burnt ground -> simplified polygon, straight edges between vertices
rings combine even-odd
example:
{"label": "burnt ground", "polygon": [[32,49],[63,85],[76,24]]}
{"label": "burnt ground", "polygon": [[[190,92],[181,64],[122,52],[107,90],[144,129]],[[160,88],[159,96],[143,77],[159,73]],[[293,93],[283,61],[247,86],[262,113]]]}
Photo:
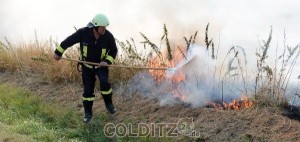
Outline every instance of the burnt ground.
{"label": "burnt ground", "polygon": [[[177,123],[178,120],[185,117],[192,118],[195,126],[195,130],[200,133],[200,137],[196,138],[191,138],[183,136],[176,137],[176,140],[183,141],[300,141],[300,109],[293,106],[287,106],[283,108],[277,107],[260,107],[255,105],[252,107],[240,110],[215,110],[211,108],[190,108],[185,105],[161,106],[157,100],[144,98],[138,94],[126,94],[126,92],[119,92],[114,95],[115,106],[118,110],[117,113],[112,116],[111,123],[118,123],[122,122],[135,124],[143,122],[144,123]],[[81,101],[82,88],[81,83],[60,83],[58,84],[50,82],[45,79],[41,79],[39,75],[29,74],[14,74],[6,72],[7,73],[0,73],[0,83],[4,83],[13,86],[25,88],[44,98],[45,101],[57,101],[64,105],[72,105],[75,111],[83,112]],[[97,92],[94,108],[95,114],[106,111],[102,98],[100,96],[99,92]]]}

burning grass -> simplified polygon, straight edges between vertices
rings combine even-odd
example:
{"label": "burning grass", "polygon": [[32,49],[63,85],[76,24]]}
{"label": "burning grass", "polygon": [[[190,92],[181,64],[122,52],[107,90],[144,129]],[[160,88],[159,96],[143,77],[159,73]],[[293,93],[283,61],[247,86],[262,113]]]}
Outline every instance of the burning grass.
{"label": "burning grass", "polygon": [[212,102],[208,102],[206,105],[206,107],[210,107],[215,109],[218,110],[237,110],[245,108],[249,108],[249,107],[253,106],[253,101],[250,100],[248,96],[243,96],[237,99],[234,99],[234,100],[228,103],[224,102],[224,101],[220,103]]}
{"label": "burning grass", "polygon": [[[164,32],[161,41],[165,46],[158,46],[149,40],[145,34],[141,33],[141,35],[144,39],[142,43],[146,52],[141,52],[133,39],[122,41],[117,40],[120,50],[116,60],[116,64],[125,65],[175,68],[175,71],[160,71],[154,70],[144,71],[136,69],[129,69],[115,68],[110,71],[110,78],[112,83],[122,83],[130,86],[140,86],[139,84],[149,87],[143,90],[156,89],[154,96],[165,101],[177,101],[197,107],[201,106],[205,106],[208,102],[217,109],[238,109],[251,106],[253,102],[243,99],[240,94],[253,95],[257,98],[262,90],[266,89],[272,91],[262,92],[268,94],[281,104],[285,104],[285,99],[277,100],[285,95],[291,72],[300,53],[298,46],[292,48],[289,46],[285,45],[283,54],[276,58],[277,64],[282,58],[282,65],[280,69],[277,65],[273,68],[267,63],[267,52],[270,46],[272,31],[271,31],[268,39],[262,47],[257,53],[257,66],[258,70],[254,83],[251,81],[251,75],[247,71],[247,62],[245,50],[239,46],[234,46],[230,48],[223,61],[218,60],[218,49],[215,49],[215,44],[212,38],[208,37],[208,24],[206,28],[205,39],[205,47],[195,46],[196,40],[198,34],[197,30],[190,38],[184,37],[186,45],[173,45],[169,42],[168,31],[166,25],[164,25]],[[12,44],[6,40],[7,44],[1,43],[0,57],[0,71],[5,71],[16,72],[22,76],[29,76],[32,74],[39,74],[43,80],[49,80],[55,83],[70,82],[79,83],[81,79],[80,74],[76,69],[76,63],[64,61],[55,62],[52,58],[53,50],[55,47],[53,40],[42,42],[37,39],[28,43]],[[76,46],[66,52],[64,56],[75,59],[79,57],[78,47]],[[134,88],[130,90],[138,91],[142,94],[147,95],[147,90],[146,92],[138,88]],[[129,84],[133,80],[139,80],[138,84]],[[250,85],[255,83],[255,91],[251,90]],[[144,80],[154,80],[148,85]],[[224,64],[227,64],[227,68],[223,68]],[[220,100],[219,103],[212,100]],[[173,99],[168,100],[166,96]],[[292,60],[292,64],[287,64]]]}
{"label": "burning grass", "polygon": [[[182,105],[166,106],[160,106],[160,103],[155,99],[146,99],[142,96],[136,93],[126,98],[122,92],[115,92],[114,100],[118,111],[112,118],[103,112],[106,111],[103,103],[98,94],[96,96],[96,102],[94,107],[96,119],[92,119],[92,124],[88,126],[82,126],[82,129],[78,127],[73,128],[81,131],[78,132],[84,136],[82,140],[100,140],[105,138],[100,138],[102,126],[98,123],[102,124],[106,121],[112,123],[131,123],[134,125],[138,123],[153,123],[174,122],[183,117],[187,117],[192,118],[195,125],[195,129],[201,133],[200,138],[192,138],[181,136],[174,138],[156,138],[152,137],[142,138],[129,138],[131,137],[116,138],[120,141],[206,141],[210,142],[217,141],[297,141],[300,139],[298,130],[300,126],[299,121],[291,119],[285,116],[288,111],[275,107],[267,107],[269,106],[259,107],[256,105],[250,108],[233,111],[209,109],[210,108],[188,108]],[[16,76],[9,75],[8,73],[0,74],[0,79],[5,83],[13,84],[13,86],[25,86],[30,87],[35,94],[44,98],[48,98],[52,95],[52,99],[62,102],[61,105],[70,107],[73,109],[72,113],[76,113],[75,109],[82,111],[81,105],[80,96],[75,92],[80,92],[79,88],[80,84],[66,84],[62,86],[58,84],[40,84],[40,79],[36,78],[28,82],[29,78],[25,79],[21,79]],[[63,137],[66,139],[69,137]]]}
{"label": "burning grass", "polygon": [[[117,41],[120,51],[115,64],[125,65],[159,67],[174,67],[177,71],[148,71],[132,69],[123,69],[115,68],[110,70],[111,81],[114,85],[114,90],[116,105],[119,110],[115,119],[110,121],[119,122],[129,121],[134,123],[143,122],[159,122],[175,120],[182,117],[193,117],[202,134],[200,140],[211,141],[227,141],[231,140],[240,141],[264,141],[277,139],[284,140],[298,140],[298,133],[291,133],[299,128],[299,123],[293,121],[287,129],[287,118],[283,118],[277,106],[287,106],[287,101],[284,97],[293,66],[300,52],[297,44],[295,48],[288,46],[284,47],[285,52],[276,59],[278,64],[282,60],[282,67],[269,65],[267,55],[269,47],[271,32],[267,41],[258,52],[258,71],[251,75],[257,77],[253,81],[246,68],[247,64],[246,54],[243,48],[238,46],[233,46],[227,53],[224,60],[220,61],[214,41],[208,37],[208,26],[206,27],[205,42],[205,47],[195,45],[198,32],[188,38],[184,37],[186,45],[173,45],[169,42],[168,31],[164,24],[164,33],[161,40],[166,46],[160,47],[152,42],[142,33],[144,49],[147,53],[138,51],[143,48],[136,45],[134,39],[123,41]],[[82,110],[80,96],[82,92],[80,74],[76,69],[76,64],[64,61],[54,62],[52,57],[54,46],[51,40],[43,42],[37,40],[29,43],[0,43],[0,70],[5,77],[3,82],[11,82],[8,80],[15,80],[15,84],[26,86],[46,99],[55,99],[68,105],[76,105],[76,109]],[[75,59],[79,57],[76,46],[66,52],[64,56]],[[96,104],[95,111],[105,111],[102,104]],[[259,106],[263,106],[262,110],[256,111]],[[256,92],[252,87],[254,83],[256,87]],[[281,131],[281,128],[286,128],[286,131]],[[92,132],[98,134],[98,129]],[[202,106],[214,108],[209,109]],[[192,140],[187,138],[182,140]],[[271,109],[267,107],[276,107]]]}

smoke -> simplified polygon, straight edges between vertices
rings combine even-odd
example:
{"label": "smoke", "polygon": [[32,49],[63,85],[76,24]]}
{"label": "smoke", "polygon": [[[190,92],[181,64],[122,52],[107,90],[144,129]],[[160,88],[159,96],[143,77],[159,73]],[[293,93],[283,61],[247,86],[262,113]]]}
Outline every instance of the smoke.
{"label": "smoke", "polygon": [[[221,47],[219,52],[224,52],[233,45],[239,45],[245,48],[251,59],[255,59],[255,50],[258,46],[257,38],[265,37],[269,31],[268,27],[273,24],[275,42],[272,42],[272,47],[278,46],[278,41],[280,42],[283,38],[283,31],[286,31],[288,42],[292,45],[298,44],[298,39],[300,31],[299,24],[300,10],[296,0],[267,0],[263,1],[259,0],[229,0],[225,1],[213,0],[146,0],[142,1],[138,0],[124,1],[92,0],[83,1],[77,0],[67,0],[63,1],[53,0],[38,1],[34,0],[21,1],[17,0],[1,0],[0,5],[0,13],[2,20],[0,24],[0,42],[5,36],[10,40],[34,39],[34,30],[36,30],[39,38],[44,37],[47,39],[51,36],[59,42],[74,32],[73,26],[79,28],[85,26],[97,12],[105,13],[109,18],[111,23],[108,28],[118,40],[123,41],[132,37],[137,41],[141,41],[139,32],[143,32],[150,39],[155,43],[159,43],[162,33],[163,24],[166,23],[170,37],[170,43],[174,45],[178,45],[178,41],[183,41],[182,36],[188,37],[196,31],[199,31],[198,37],[199,41],[203,41],[206,23],[210,22],[209,36],[215,39],[220,34]],[[174,84],[167,81],[158,83],[146,72],[138,74],[131,81],[132,85],[128,87],[129,91],[139,92],[146,97],[154,97],[160,99],[162,104],[172,104],[178,102],[172,90],[187,91],[186,96],[186,102],[198,106],[202,105],[207,100],[221,98],[222,82],[223,79],[223,94],[225,99],[238,97],[243,92],[239,91],[243,83],[236,81],[239,76],[225,77],[216,73],[216,69],[217,64],[212,61],[204,49],[200,47],[194,47],[195,52],[188,55],[189,59],[196,58],[193,62],[184,67],[184,72],[186,76],[185,81],[175,85],[180,89],[172,88]],[[295,73],[291,78],[294,84],[298,83],[297,75],[300,70],[299,62],[295,68]],[[177,67],[180,68],[186,61],[183,60]],[[272,55],[276,50],[273,47]],[[281,43],[278,48],[282,48]],[[171,78],[172,73],[168,73]],[[135,85],[140,87],[131,87]]]}
{"label": "smoke", "polygon": [[[205,47],[198,46],[193,44],[188,51],[186,55],[186,59],[183,58],[176,66],[176,71],[166,71],[166,79],[160,82],[156,81],[154,77],[148,72],[143,72],[139,73],[133,77],[133,79],[129,81],[125,87],[126,92],[129,96],[137,93],[146,98],[153,99],[157,99],[161,105],[168,105],[181,104],[186,105],[192,107],[198,107],[206,105],[210,101],[221,101],[222,98],[222,78],[218,74],[216,61],[212,59]],[[224,86],[227,88],[231,88],[223,91],[224,101],[231,101],[232,99],[236,99],[240,95],[235,95],[231,92],[232,90],[231,86],[235,86],[235,88],[242,86],[240,83],[237,83],[238,78],[234,81],[225,79],[227,80],[223,80],[226,85]],[[173,78],[179,77],[184,75],[184,79],[181,81],[174,81]],[[125,86],[121,87],[117,87],[115,91],[123,92],[119,90]]]}
{"label": "smoke", "polygon": [[269,26],[272,25],[282,33],[283,29],[286,29],[290,40],[298,42],[298,36],[299,30],[298,26],[299,20],[299,9],[296,0],[267,0],[263,1],[259,0],[229,0],[225,1],[211,0],[148,0],[142,1],[138,0],[122,1],[118,0],[114,1],[104,0],[89,0],[85,1],[77,0],[66,0],[62,1],[56,0],[45,0],[41,1],[31,0],[24,1],[14,0],[1,0],[0,5],[0,13],[2,20],[0,24],[0,38],[7,36],[14,40],[18,40],[19,36],[31,38],[35,29],[41,37],[48,37],[52,36],[59,41],[63,40],[67,36],[74,32],[73,26],[80,27],[85,26],[95,14],[101,12],[107,14],[111,23],[108,28],[114,33],[115,37],[121,40],[129,39],[131,37],[136,38],[140,37],[138,32],[143,32],[151,38],[155,38],[159,39],[161,35],[163,23],[166,23],[175,42],[183,36],[189,36],[197,30],[203,34],[206,23],[210,22],[212,28],[209,34],[219,34],[220,29],[222,33],[223,45],[231,45],[233,42],[243,46],[247,45],[249,47],[255,45],[257,35],[261,36],[266,34]]}

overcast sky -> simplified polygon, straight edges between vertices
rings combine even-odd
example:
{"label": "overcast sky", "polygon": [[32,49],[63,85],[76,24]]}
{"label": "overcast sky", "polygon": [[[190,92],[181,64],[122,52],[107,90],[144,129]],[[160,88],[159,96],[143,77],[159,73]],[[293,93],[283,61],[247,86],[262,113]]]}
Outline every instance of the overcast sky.
{"label": "overcast sky", "polygon": [[139,32],[143,32],[150,37],[160,37],[162,34],[162,25],[166,22],[172,37],[181,39],[185,35],[190,35],[196,30],[201,31],[199,35],[203,37],[205,26],[209,21],[211,24],[211,34],[217,36],[220,32],[223,43],[246,45],[250,43],[257,42],[257,38],[266,38],[268,34],[270,25],[273,25],[275,39],[283,35],[284,28],[286,29],[289,41],[293,44],[298,43],[300,30],[300,3],[296,0],[125,0],[44,0],[1,0],[0,5],[0,12],[1,18],[0,29],[0,39],[6,36],[11,40],[15,41],[21,38],[26,39],[33,37],[35,29],[41,38],[47,38],[51,36],[59,41],[63,40],[65,37],[74,32],[73,25],[77,27],[83,27],[91,20],[96,13],[105,13],[112,24],[107,28],[112,31],[116,38],[123,40],[132,37],[138,37]]}
{"label": "overcast sky", "polygon": [[0,0],[0,13],[1,17],[0,28],[0,41],[7,37],[11,41],[16,41],[33,39],[35,29],[40,39],[48,39],[51,35],[54,40],[61,41],[66,37],[74,32],[73,25],[79,28],[85,26],[93,17],[96,13],[103,13],[107,15],[111,23],[108,28],[114,35],[117,39],[122,40],[128,39],[131,37],[138,41],[142,40],[138,32],[143,32],[152,40],[159,39],[162,35],[163,22],[167,24],[172,44],[182,41],[182,36],[189,36],[197,30],[199,31],[198,39],[204,42],[204,33],[206,24],[210,22],[210,35],[217,39],[220,33],[221,39],[221,48],[228,49],[233,45],[239,45],[245,48],[247,52],[254,52],[258,45],[258,39],[267,39],[271,24],[274,30],[272,43],[282,45],[283,37],[283,31],[286,30],[287,39],[289,44],[293,46],[299,43],[300,25],[300,2],[296,0]]}

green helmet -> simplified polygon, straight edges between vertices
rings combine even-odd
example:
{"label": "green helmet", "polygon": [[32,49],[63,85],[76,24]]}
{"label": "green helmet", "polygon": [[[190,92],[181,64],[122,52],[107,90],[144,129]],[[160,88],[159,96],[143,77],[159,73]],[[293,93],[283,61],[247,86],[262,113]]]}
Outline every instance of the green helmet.
{"label": "green helmet", "polygon": [[89,25],[87,25],[89,28],[101,26],[105,26],[104,27],[109,25],[109,21],[107,17],[103,14],[99,14],[95,15],[92,21],[87,24]]}

